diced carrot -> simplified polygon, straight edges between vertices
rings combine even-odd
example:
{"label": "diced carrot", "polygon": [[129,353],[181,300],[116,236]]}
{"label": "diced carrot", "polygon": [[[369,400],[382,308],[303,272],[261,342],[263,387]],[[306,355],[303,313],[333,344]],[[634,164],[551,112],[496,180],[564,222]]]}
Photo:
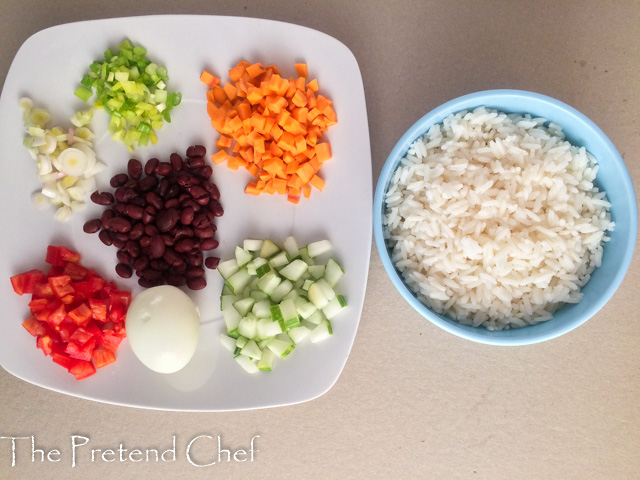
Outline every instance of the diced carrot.
{"label": "diced carrot", "polygon": [[229,71],[229,77],[232,81],[237,82],[242,76],[246,71],[246,65],[243,65],[242,62],[237,64],[234,68]]}
{"label": "diced carrot", "polygon": [[200,77],[200,81],[211,88],[219,84],[221,80],[219,79],[209,72],[205,70],[203,70]]}
{"label": "diced carrot", "polygon": [[319,86],[317,80],[318,79],[314,79],[307,83],[307,89],[311,90],[312,92],[316,92],[319,90]]}
{"label": "diced carrot", "polygon": [[293,104],[300,108],[305,106],[307,103],[307,98],[305,94],[305,93],[298,89],[292,98],[292,100]]}
{"label": "diced carrot", "polygon": [[247,184],[244,191],[245,193],[253,195],[258,195],[262,192],[261,191],[257,186],[257,182],[253,181]]}
{"label": "diced carrot", "polygon": [[311,179],[309,183],[320,191],[322,191],[324,187],[326,182],[321,178],[317,175],[314,175]]}
{"label": "diced carrot", "polygon": [[227,159],[228,155],[226,151],[224,150],[220,150],[211,156],[211,159],[213,163],[217,165],[223,162]]}
{"label": "diced carrot", "polygon": [[246,68],[246,72],[248,73],[251,78],[254,78],[261,74],[265,72],[265,70],[262,65],[261,63],[256,63]]}
{"label": "diced carrot", "polygon": [[224,91],[227,96],[228,99],[233,102],[237,97],[237,89],[234,85],[229,82],[226,82],[223,88]]}
{"label": "diced carrot", "polygon": [[300,77],[307,78],[308,76],[308,67],[306,63],[296,63],[295,66],[296,71],[299,76]]}
{"label": "diced carrot", "polygon": [[332,158],[331,148],[329,142],[324,142],[322,143],[316,144],[315,148],[317,160],[322,163]]}
{"label": "diced carrot", "polygon": [[311,186],[309,185],[305,185],[303,188],[303,193],[305,198],[310,198],[311,192]]}
{"label": "diced carrot", "polygon": [[304,184],[308,183],[315,174],[313,167],[307,162],[299,167],[296,173],[300,178]]}
{"label": "diced carrot", "polygon": [[232,138],[225,135],[221,135],[219,139],[216,143],[216,146],[221,149],[230,148],[232,144]]}

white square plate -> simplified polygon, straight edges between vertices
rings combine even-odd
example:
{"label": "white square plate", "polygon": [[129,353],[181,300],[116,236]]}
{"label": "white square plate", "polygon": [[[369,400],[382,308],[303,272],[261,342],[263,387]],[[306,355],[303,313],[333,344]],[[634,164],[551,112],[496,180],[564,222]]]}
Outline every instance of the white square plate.
{"label": "white square plate", "polygon": [[[2,208],[0,277],[5,280],[0,292],[3,314],[0,320],[0,363],[8,372],[31,383],[66,394],[109,403],[155,409],[197,411],[227,411],[286,405],[310,400],[327,392],[340,376],[354,340],[363,305],[370,255],[372,223],[372,181],[370,148],[363,83],[356,59],[346,46],[323,33],[295,25],[250,18],[172,15],[109,19],[61,25],[36,33],[24,43],[11,65],[0,100],[0,150],[5,158],[0,193]],[[334,336],[321,343],[300,345],[287,359],[278,361],[273,371],[252,375],[245,373],[221,345],[217,337],[224,329],[218,301],[223,282],[217,271],[207,271],[208,287],[198,292],[186,291],[200,308],[202,325],[198,352],[187,367],[174,375],[161,375],[148,370],[134,356],[126,339],[117,352],[118,361],[80,382],[36,349],[35,341],[20,324],[28,315],[28,296],[18,297],[11,289],[9,277],[32,268],[43,268],[47,244],[64,245],[81,253],[83,264],[135,294],[141,290],[135,279],[121,280],[115,275],[116,248],[103,245],[97,237],[83,233],[82,223],[101,214],[101,207],[91,204],[66,224],[54,221],[54,209],[38,210],[29,199],[39,186],[35,165],[22,143],[24,133],[18,99],[28,95],[38,107],[49,109],[55,123],[66,126],[74,111],[88,107],[73,94],[92,60],[100,60],[107,47],[114,49],[126,38],[147,48],[149,59],[169,69],[168,89],[183,93],[183,101],[172,113],[172,121],[158,133],[158,145],[137,149],[133,156],[106,133],[107,115],[98,110],[91,125],[97,135],[96,150],[99,158],[109,166],[96,177],[99,189],[108,189],[111,176],[124,170],[131,155],[143,162],[154,156],[166,160],[173,151],[183,154],[190,144],[204,144],[212,154],[217,137],[206,114],[206,87],[198,79],[203,68],[227,80],[228,70],[240,60],[277,65],[286,77],[295,75],[294,63],[307,62],[310,78],[318,78],[320,92],[333,100],[339,121],[325,136],[332,144],[333,158],[320,170],[327,183],[325,189],[293,206],[282,196],[248,196],[242,192],[251,175],[243,171],[231,171],[224,165],[214,167],[213,181],[218,185],[225,214],[217,222],[220,247],[209,253],[228,259],[244,238],[269,238],[278,242],[293,234],[301,244],[328,237],[334,245],[333,255],[347,272],[338,288],[348,301],[348,309],[333,321]]]}

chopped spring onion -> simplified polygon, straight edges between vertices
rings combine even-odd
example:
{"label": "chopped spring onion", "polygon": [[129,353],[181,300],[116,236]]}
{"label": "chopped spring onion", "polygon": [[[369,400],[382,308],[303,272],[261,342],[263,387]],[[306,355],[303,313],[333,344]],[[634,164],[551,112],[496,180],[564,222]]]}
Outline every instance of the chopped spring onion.
{"label": "chopped spring onion", "polygon": [[344,273],[341,266],[331,257],[325,265],[317,263],[319,256],[331,251],[331,243],[325,240],[300,248],[294,237],[288,237],[281,247],[268,239],[262,240],[248,239],[235,249],[234,257],[219,264],[218,270],[226,282],[219,300],[227,332],[220,334],[220,343],[234,355],[237,362],[248,372],[271,371],[277,358],[283,359],[291,354],[297,346],[308,338],[313,344],[330,337],[333,333],[331,322],[347,306],[344,297],[336,293],[335,289]]}

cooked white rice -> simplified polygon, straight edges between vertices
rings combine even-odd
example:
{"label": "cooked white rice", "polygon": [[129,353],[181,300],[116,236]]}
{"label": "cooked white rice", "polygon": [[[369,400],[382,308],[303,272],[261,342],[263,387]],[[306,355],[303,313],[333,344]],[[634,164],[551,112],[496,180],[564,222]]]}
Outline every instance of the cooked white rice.
{"label": "cooked white rice", "polygon": [[432,309],[462,323],[494,330],[521,327],[551,319],[554,311],[563,304],[579,302],[582,297],[581,289],[601,262],[606,233],[613,230],[606,194],[594,185],[598,166],[590,154],[566,141],[560,126],[529,115],[508,114],[480,107],[471,112],[465,111],[451,115],[412,144],[393,176],[386,195],[383,228],[387,242],[392,251],[392,260],[409,288]]}

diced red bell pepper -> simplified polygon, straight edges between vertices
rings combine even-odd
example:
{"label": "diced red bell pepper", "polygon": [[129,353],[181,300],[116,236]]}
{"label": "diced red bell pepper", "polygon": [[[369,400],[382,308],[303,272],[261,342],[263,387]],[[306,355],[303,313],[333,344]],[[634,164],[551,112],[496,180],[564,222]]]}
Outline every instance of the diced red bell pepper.
{"label": "diced red bell pepper", "polygon": [[34,299],[30,301],[28,305],[32,314],[36,314],[46,309],[50,302],[49,300],[42,298],[38,299]]}
{"label": "diced red bell pepper", "polygon": [[37,284],[33,296],[35,298],[43,298],[51,300],[55,297],[52,289],[47,280],[45,283]]}
{"label": "diced red bell pepper", "polygon": [[122,341],[123,337],[117,334],[112,330],[104,330],[101,337],[98,337],[97,344],[113,352],[115,352]]}
{"label": "diced red bell pepper", "polygon": [[91,319],[92,315],[92,311],[90,307],[89,307],[85,301],[77,307],[69,312],[68,315],[77,325],[83,325],[87,323]]}
{"label": "diced red bell pepper", "polygon": [[94,337],[94,336],[82,327],[78,327],[71,336],[68,340],[68,343],[74,343],[79,346],[83,346],[90,340]]}
{"label": "diced red bell pepper", "polygon": [[36,319],[35,317],[31,316],[22,323],[22,326],[33,336],[44,335],[47,330],[45,324]]}
{"label": "diced red bell pepper", "polygon": [[49,277],[48,281],[53,291],[57,298],[61,298],[68,295],[73,294],[75,291],[71,283],[71,278],[67,275],[61,275]]}
{"label": "diced red bell pepper", "polygon": [[108,318],[115,323],[119,323],[124,321],[126,312],[131,300],[131,293],[114,289],[110,292],[108,306]]}
{"label": "diced red bell pepper", "polygon": [[64,266],[63,274],[71,277],[72,281],[77,282],[84,280],[89,273],[89,270],[78,263],[67,261]]}
{"label": "diced red bell pepper", "polygon": [[84,344],[80,345],[74,342],[70,341],[67,344],[65,351],[71,358],[89,361],[91,358],[94,349],[96,345],[96,339],[92,338]]}
{"label": "diced red bell pepper", "polygon": [[33,269],[10,278],[12,286],[15,292],[20,295],[26,294],[33,294],[36,290],[37,285],[47,282],[47,277],[41,270]]}
{"label": "diced red bell pepper", "polygon": [[[51,306],[43,312],[49,312],[45,320],[53,327],[59,325],[67,316],[65,305],[60,302],[54,303],[52,302]],[[41,319],[39,314],[36,318]]]}
{"label": "diced red bell pepper", "polygon": [[92,311],[93,317],[96,321],[103,322],[107,321],[107,301],[104,299],[89,298],[89,305]]}
{"label": "diced red bell pepper", "polygon": [[96,373],[96,369],[90,361],[76,359],[71,361],[71,365],[68,370],[71,373],[76,377],[76,380],[81,380],[90,376]]}
{"label": "diced red bell pepper", "polygon": [[79,262],[81,257],[79,253],[70,250],[65,247],[61,246],[48,246],[47,249],[46,262],[53,266],[64,266],[66,262]]}
{"label": "diced red bell pepper", "polygon": [[75,331],[78,326],[67,319],[57,326],[56,325],[55,329],[59,336],[61,341],[65,343],[67,342],[71,336]]}
{"label": "diced red bell pepper", "polygon": [[41,335],[37,337],[36,344],[38,348],[42,350],[45,356],[49,356],[52,352],[53,339],[48,335]]}
{"label": "diced red bell pepper", "polygon": [[116,358],[114,353],[110,350],[103,347],[96,347],[93,353],[93,362],[96,368],[101,368],[111,363],[115,362]]}
{"label": "diced red bell pepper", "polygon": [[63,367],[68,370],[76,360],[73,359],[66,354],[62,351],[56,351],[55,346],[51,355],[53,362]]}

